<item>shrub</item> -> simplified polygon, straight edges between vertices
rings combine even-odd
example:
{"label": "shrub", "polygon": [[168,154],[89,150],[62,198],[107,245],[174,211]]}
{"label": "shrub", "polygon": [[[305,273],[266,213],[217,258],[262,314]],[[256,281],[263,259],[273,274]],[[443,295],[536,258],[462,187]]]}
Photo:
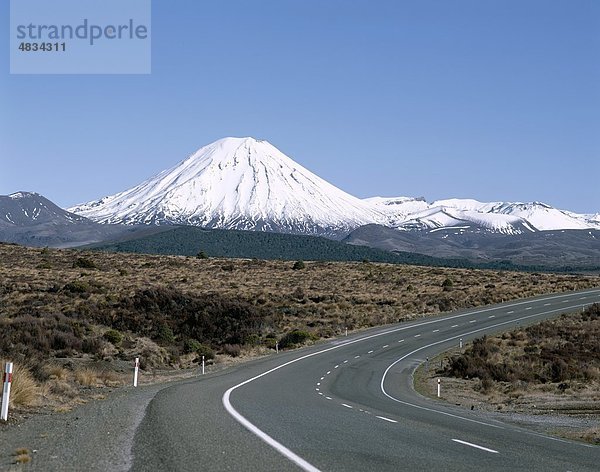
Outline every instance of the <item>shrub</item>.
{"label": "shrub", "polygon": [[295,261],[292,267],[293,270],[300,270],[305,268],[305,263],[301,260]]}
{"label": "shrub", "polygon": [[84,293],[88,292],[90,288],[88,284],[82,281],[74,281],[66,284],[63,288],[65,291],[73,293]]}
{"label": "shrub", "polygon": [[231,344],[226,344],[222,346],[223,353],[232,357],[236,357],[240,356],[241,352],[241,346],[238,344],[233,345]]}
{"label": "shrub", "polygon": [[104,333],[103,337],[114,345],[116,346],[120,344],[123,340],[123,334],[117,330],[113,329],[110,329]]}
{"label": "shrub", "polygon": [[184,353],[195,353],[199,356],[205,355],[205,360],[214,359],[215,354],[213,350],[209,346],[205,345],[194,339],[187,339],[184,343]]}
{"label": "shrub", "polygon": [[195,352],[199,349],[201,348],[202,344],[198,341],[194,339],[186,339],[184,343],[184,353],[190,353]]}
{"label": "shrub", "polygon": [[280,339],[279,343],[280,349],[289,348],[305,342],[314,338],[312,334],[306,331],[296,329],[286,334]]}
{"label": "shrub", "polygon": [[83,257],[78,257],[74,263],[73,267],[78,268],[93,269],[97,269],[98,267],[97,266],[91,259]]}
{"label": "shrub", "polygon": [[202,250],[197,253],[196,258],[201,259],[208,259],[208,255],[203,251]]}
{"label": "shrub", "polygon": [[214,359],[215,355],[214,351],[208,346],[204,345],[205,344],[200,344],[195,350],[198,356],[205,356],[205,360],[209,360]]}
{"label": "shrub", "polygon": [[175,336],[172,329],[167,325],[166,324],[162,324],[159,329],[157,338],[164,343],[170,344],[174,342],[175,340]]}

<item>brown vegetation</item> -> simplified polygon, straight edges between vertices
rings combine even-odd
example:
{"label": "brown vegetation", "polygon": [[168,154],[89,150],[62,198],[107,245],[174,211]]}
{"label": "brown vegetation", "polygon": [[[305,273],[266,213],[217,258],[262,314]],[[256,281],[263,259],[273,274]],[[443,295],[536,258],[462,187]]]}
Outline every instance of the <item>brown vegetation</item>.
{"label": "brown vegetation", "polygon": [[558,389],[564,391],[574,382],[600,382],[600,304],[594,304],[583,312],[565,315],[557,319],[543,322],[523,329],[515,330],[497,337],[484,337],[474,340],[473,344],[463,354],[452,357],[443,373],[449,376],[464,378],[478,378],[491,389],[493,382],[518,382],[547,384],[556,383]]}
{"label": "brown vegetation", "polygon": [[[565,315],[527,327],[517,329],[494,337],[484,336],[463,349],[455,349],[432,360],[428,372],[418,371],[416,378],[417,389],[435,397],[437,378],[442,377],[442,397],[449,402],[466,406],[515,413],[558,415],[568,416],[573,421],[571,426],[557,426],[551,419],[547,422],[550,432],[557,432],[566,436],[600,444],[600,341],[600,305],[596,303],[582,312]],[[586,427],[581,428],[576,425],[576,419],[585,420]],[[561,420],[556,422],[561,425],[565,422]]]}
{"label": "brown vegetation", "polygon": [[[100,361],[130,361],[139,355],[143,368],[188,366],[204,355],[208,358],[217,353],[236,357],[248,350],[273,349],[279,340],[281,347],[338,335],[344,331],[412,319],[431,314],[545,293],[581,289],[599,285],[599,277],[436,268],[369,263],[302,262],[302,269],[287,261],[235,260],[189,257],[136,255],[28,248],[0,243],[0,354],[16,361],[70,357]],[[301,341],[294,340],[294,332],[303,332]]]}

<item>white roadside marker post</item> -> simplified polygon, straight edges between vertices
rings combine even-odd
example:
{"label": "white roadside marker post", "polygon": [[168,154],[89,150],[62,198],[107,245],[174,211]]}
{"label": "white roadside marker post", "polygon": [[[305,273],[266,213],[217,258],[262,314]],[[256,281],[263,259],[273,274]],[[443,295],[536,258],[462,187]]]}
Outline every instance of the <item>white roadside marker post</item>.
{"label": "white roadside marker post", "polygon": [[0,418],[6,422],[8,418],[8,412],[10,392],[12,380],[13,363],[7,362],[5,366],[5,370],[3,378],[3,391],[2,398],[1,411]]}
{"label": "white roadside marker post", "polygon": [[138,383],[138,379],[139,363],[139,358],[137,357],[135,358],[134,371],[134,375],[133,386],[136,387],[137,387]]}
{"label": "white roadside marker post", "polygon": [[280,343],[276,342],[276,353],[279,353],[279,344]]}
{"label": "white roadside marker post", "polygon": [[437,397],[439,398],[441,395],[441,380],[442,379],[438,378],[437,383]]}
{"label": "white roadside marker post", "polygon": [[459,343],[459,348],[462,348],[463,346],[463,340],[464,339],[460,338]]}
{"label": "white roadside marker post", "polygon": [[205,373],[205,357],[206,356],[202,355],[202,375],[206,374]]}
{"label": "white roadside marker post", "polygon": [[348,334],[348,329],[346,326],[345,331],[345,335],[347,338]]}

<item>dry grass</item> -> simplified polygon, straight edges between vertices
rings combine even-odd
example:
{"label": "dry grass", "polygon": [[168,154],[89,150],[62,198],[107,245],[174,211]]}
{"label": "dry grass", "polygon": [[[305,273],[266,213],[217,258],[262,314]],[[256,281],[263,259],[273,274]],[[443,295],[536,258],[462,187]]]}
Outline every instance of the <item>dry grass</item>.
{"label": "dry grass", "polygon": [[92,386],[96,386],[99,382],[98,372],[93,369],[89,368],[82,368],[75,371],[74,376],[75,376],[75,380],[79,385],[91,387]]}
{"label": "dry grass", "polygon": [[[550,430],[568,437],[600,445],[600,345],[597,340],[600,333],[600,305],[593,305],[585,311],[562,316],[527,327],[514,330],[498,336],[481,338],[463,349],[455,348],[431,360],[429,366],[423,366],[416,371],[415,384],[418,391],[435,398],[438,376],[442,379],[442,399],[451,403],[473,409],[532,415],[546,415]],[[586,426],[583,430],[576,419],[586,418]],[[552,426],[554,417],[558,417],[557,425]],[[572,425],[568,427],[559,426],[563,423]]]}
{"label": "dry grass", "polygon": [[[13,363],[13,372],[9,406],[12,407],[16,406],[27,407],[37,404],[41,391],[39,385],[35,380],[30,370],[24,365],[20,363]],[[0,358],[0,363],[3,373],[6,360]]]}
{"label": "dry grass", "polygon": [[[103,359],[128,356],[141,337],[149,337],[159,344],[144,360],[151,366],[159,367],[180,365],[184,342],[190,336],[170,313],[171,303],[203,305],[211,299],[216,305],[235,306],[248,313],[252,312],[265,320],[247,332],[244,339],[207,338],[196,340],[221,351],[225,345],[271,346],[273,337],[280,338],[295,329],[305,330],[318,339],[341,334],[346,328],[356,329],[416,318],[445,311],[545,293],[579,289],[600,285],[599,277],[434,268],[386,264],[306,262],[303,270],[293,270],[293,262],[282,261],[205,259],[171,256],[155,256],[84,252],[69,250],[45,250],[0,244],[0,298],[3,308],[0,325],[10,343],[19,347],[22,358],[85,355]],[[102,335],[108,328],[117,329],[123,334],[123,341],[114,345]],[[48,375],[63,380],[67,374],[58,367]],[[165,320],[172,336],[157,324],[157,320]],[[0,341],[0,355],[9,348]],[[152,305],[163,299],[166,306]],[[89,261],[88,265],[77,264],[82,259]],[[145,296],[144,290],[158,295]]]}
{"label": "dry grass", "polygon": [[69,371],[62,366],[54,363],[50,363],[43,366],[42,371],[49,379],[53,379],[62,381],[66,380],[69,376]]}
{"label": "dry grass", "polygon": [[[306,262],[303,270],[293,270],[293,262],[281,261],[206,259],[183,257],[84,252],[72,250],[47,250],[0,244],[0,331],[6,334],[0,341],[0,354],[22,359],[62,357],[130,361],[139,354],[143,368],[185,367],[195,359],[185,348],[193,340],[217,351],[239,355],[253,348],[273,349],[275,342],[296,329],[309,332],[313,338],[326,338],[341,334],[347,328],[351,330],[407,320],[447,311],[547,293],[600,286],[600,277],[437,268],[371,263]],[[73,374],[60,367],[48,367],[49,377],[63,380]],[[194,315],[210,304],[213,308],[202,326],[195,326]],[[117,329],[124,338],[115,344],[103,336],[109,329]],[[223,315],[236,310],[241,314],[228,320],[229,325],[219,326]],[[244,333],[238,339],[230,339],[222,333]],[[80,264],[80,258],[90,263]],[[113,382],[100,379],[99,383]]]}

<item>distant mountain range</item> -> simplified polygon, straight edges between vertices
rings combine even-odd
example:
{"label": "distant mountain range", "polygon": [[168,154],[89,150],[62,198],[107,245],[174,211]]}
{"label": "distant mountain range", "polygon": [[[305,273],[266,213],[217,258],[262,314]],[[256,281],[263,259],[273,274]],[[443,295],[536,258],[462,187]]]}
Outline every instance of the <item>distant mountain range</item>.
{"label": "distant mountain range", "polygon": [[[559,266],[573,264],[580,266],[600,266],[600,214],[580,214],[555,208],[540,202],[522,203],[500,202],[484,203],[468,199],[449,199],[429,203],[423,198],[400,197],[359,199],[337,188],[296,163],[268,142],[249,138],[224,138],[201,148],[183,161],[128,190],[64,210],[36,193],[20,192],[0,197],[0,240],[38,246],[72,246],[98,242],[132,240],[151,237],[168,230],[171,225],[185,225],[213,229],[241,230],[319,236],[391,251],[413,252],[438,257],[463,258],[478,262],[509,261],[514,264]],[[165,241],[164,237],[157,237],[152,241]]]}
{"label": "distant mountain range", "polygon": [[253,230],[344,237],[351,231],[366,224],[377,224],[402,230],[428,231],[457,226],[463,231],[514,234],[547,230],[578,229],[600,229],[600,214],[584,215],[553,208],[543,203],[511,203],[505,202],[483,203],[473,200],[445,200],[429,203],[422,199],[404,197],[359,199],[342,191],[299,165],[268,142],[248,138],[225,138],[201,148],[183,161],[130,189],[98,200],[74,206],[69,211],[101,223],[150,224],[181,224],[213,228]]}
{"label": "distant mountain range", "polygon": [[128,234],[138,233],[142,234],[147,232],[149,228],[136,226],[110,225],[101,225],[83,217],[64,210],[59,207],[46,198],[36,193],[28,192],[17,192],[7,196],[0,196],[0,241],[16,243],[32,246],[71,247],[124,236]]}

